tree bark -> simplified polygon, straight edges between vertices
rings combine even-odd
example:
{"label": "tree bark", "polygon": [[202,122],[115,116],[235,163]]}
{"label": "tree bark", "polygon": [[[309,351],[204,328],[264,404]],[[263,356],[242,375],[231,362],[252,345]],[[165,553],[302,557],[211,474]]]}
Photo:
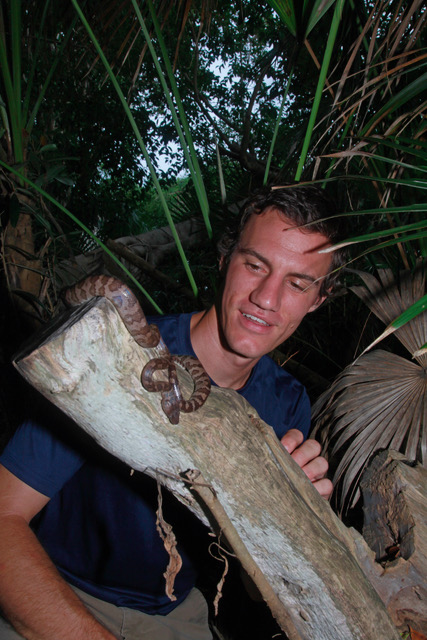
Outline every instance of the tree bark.
{"label": "tree bark", "polygon": [[[176,246],[169,225],[137,236],[129,236],[116,239],[115,243],[122,245],[128,249],[136,258],[141,258],[153,268],[157,270],[167,256],[177,251]],[[96,273],[110,273],[112,269],[117,269],[117,265],[113,264],[102,249],[98,249],[89,253],[77,256],[72,260],[63,260],[56,268],[55,273],[58,288],[70,286],[88,275]],[[183,247],[187,249],[197,246],[206,241],[206,228],[203,221],[193,218],[176,224],[176,229],[180,237]],[[150,281],[152,274],[145,269],[141,263],[137,264],[135,260],[127,261],[124,257],[124,263],[135,277],[142,282]]]}
{"label": "tree bark", "polygon": [[[20,209],[16,224],[8,223],[4,233],[2,250],[3,256],[3,266],[5,271],[7,284],[13,303],[28,316],[36,327],[40,326],[40,317],[36,303],[39,296],[42,282],[41,267],[41,261],[35,250],[31,216],[29,210],[33,204],[31,197],[21,194],[17,198]],[[25,293],[34,299],[34,305],[26,298]]]}
{"label": "tree bark", "polygon": [[[157,349],[143,349],[134,342],[111,303],[103,299],[96,299],[72,312],[63,324],[15,359],[15,365],[28,381],[71,417],[103,447],[133,468],[156,478],[203,520],[210,522],[214,530],[220,530],[260,590],[279,624],[291,640],[355,640],[400,639],[399,635],[376,592],[366,578],[356,557],[359,547],[368,555],[361,536],[354,535],[333,513],[328,503],[322,499],[301,470],[279,443],[272,429],[259,419],[254,409],[233,390],[213,388],[207,401],[196,413],[182,414],[178,425],[171,425],[161,409],[160,394],[147,392],[140,385],[141,369],[156,354]],[[189,395],[191,386],[188,375],[183,371],[179,379],[185,395]]]}
{"label": "tree bark", "polygon": [[371,581],[380,595],[396,625],[400,627],[408,624],[412,629],[427,635],[427,471],[421,464],[409,463],[402,454],[395,451],[382,451],[373,460],[364,473],[361,483],[364,507],[364,523],[363,536],[376,555],[376,570],[369,575]]}

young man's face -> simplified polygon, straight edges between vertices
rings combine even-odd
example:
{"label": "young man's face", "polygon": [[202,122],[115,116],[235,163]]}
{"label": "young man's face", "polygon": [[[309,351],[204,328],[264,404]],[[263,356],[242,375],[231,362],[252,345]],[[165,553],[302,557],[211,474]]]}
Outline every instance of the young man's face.
{"label": "young man's face", "polygon": [[319,254],[318,250],[330,245],[328,238],[320,233],[310,233],[300,230],[275,209],[269,209],[261,214],[251,216],[243,230],[238,244],[231,257],[227,270],[220,312],[220,324],[226,344],[235,353],[255,361],[278,346],[294,332],[306,314],[316,309],[325,298],[318,295],[322,279],[329,271],[331,264],[331,254]]}

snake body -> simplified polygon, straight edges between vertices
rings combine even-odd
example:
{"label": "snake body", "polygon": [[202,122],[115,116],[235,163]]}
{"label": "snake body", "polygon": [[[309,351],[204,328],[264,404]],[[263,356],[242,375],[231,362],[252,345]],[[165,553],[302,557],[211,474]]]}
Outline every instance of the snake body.
{"label": "snake body", "polygon": [[[180,411],[189,413],[195,411],[203,405],[210,392],[210,380],[203,367],[197,359],[191,356],[181,356],[171,355],[161,337],[157,326],[148,323],[141,307],[135,295],[126,285],[116,278],[104,275],[88,277],[65,291],[65,301],[71,306],[75,306],[95,297],[105,297],[113,303],[128,330],[137,343],[144,348],[158,347],[162,356],[150,360],[142,371],[141,380],[142,384],[147,391],[160,392],[162,397],[161,404],[164,412],[172,424],[178,424]],[[182,397],[178,381],[175,363],[179,364],[190,373],[194,383],[194,390],[188,401]],[[156,380],[154,376],[155,372],[164,369],[167,373],[167,380]]]}
{"label": "snake body", "polygon": [[[179,406],[178,415],[172,414],[172,410],[168,406],[169,398],[162,398],[162,406],[169,419],[173,424],[177,424],[179,420],[179,410],[188,413],[195,411],[203,405],[207,398],[210,392],[211,384],[210,379],[198,359],[192,356],[179,356],[173,355],[168,358],[162,357],[154,358],[147,363],[144,368],[141,375],[141,382],[145,389],[151,391],[165,389],[166,382],[153,380],[155,371],[164,370],[168,371],[168,379],[171,385],[170,389],[179,394]],[[192,395],[188,400],[184,399],[181,393],[178,381],[175,366],[172,370],[170,369],[174,362],[189,372],[194,384],[194,389]]]}
{"label": "snake body", "polygon": [[149,325],[135,295],[126,285],[116,278],[104,275],[90,276],[65,291],[65,301],[72,306],[78,305],[94,297],[104,297],[108,299],[113,303],[125,325],[132,336],[139,345],[145,348],[150,348],[155,347],[159,344],[160,338],[160,334],[158,328],[154,325]]}

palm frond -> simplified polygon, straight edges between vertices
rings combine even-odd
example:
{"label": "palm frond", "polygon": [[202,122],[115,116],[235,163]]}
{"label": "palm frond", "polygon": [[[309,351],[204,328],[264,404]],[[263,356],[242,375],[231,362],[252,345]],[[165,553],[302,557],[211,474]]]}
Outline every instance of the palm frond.
{"label": "palm frond", "polygon": [[[378,269],[379,280],[367,272],[356,272],[363,281],[365,286],[354,286],[350,288],[385,325],[391,325],[412,306],[425,296],[425,264],[422,260],[417,266],[413,273],[406,271],[401,273],[400,281],[397,286],[392,273],[389,269]],[[424,311],[402,326],[395,329],[394,334],[409,352],[412,356],[427,340],[427,312]],[[427,353],[415,357],[421,366],[427,367]]]}
{"label": "palm frond", "polygon": [[424,368],[393,353],[377,350],[363,356],[343,371],[333,384],[318,400],[313,408],[313,419],[315,427],[312,435],[321,441],[323,448],[323,455],[327,454],[333,475],[334,492],[331,503],[341,516],[354,507],[360,496],[358,485],[363,471],[377,450],[390,448],[400,451],[410,460],[418,460],[426,467],[427,403],[427,379]]}
{"label": "palm frond", "polygon": [[48,201],[50,202],[67,216],[97,245],[103,250],[143,294],[158,313],[162,313],[162,311],[150,295],[119,259],[108,248],[84,223],[53,197],[14,168],[6,164],[0,159],[0,167],[2,167],[18,178],[32,188]]}
{"label": "palm frond", "polygon": [[[381,350],[375,350],[358,358],[337,377],[329,389],[320,396],[313,408],[313,434],[322,444],[323,455],[328,456],[334,487],[332,504],[341,516],[354,507],[360,497],[359,486],[360,476],[376,451],[389,448],[401,451],[409,460],[419,460],[425,467],[427,460],[427,355],[424,351],[416,355],[417,362],[413,362],[396,354]],[[378,279],[370,273],[358,272],[365,285],[352,287],[352,291],[362,299],[373,313],[386,324],[393,322],[398,315],[413,305],[425,293],[425,263],[419,263],[414,272],[403,271],[397,283],[389,269],[380,270]],[[427,341],[426,311],[395,331],[395,335],[411,354]]]}

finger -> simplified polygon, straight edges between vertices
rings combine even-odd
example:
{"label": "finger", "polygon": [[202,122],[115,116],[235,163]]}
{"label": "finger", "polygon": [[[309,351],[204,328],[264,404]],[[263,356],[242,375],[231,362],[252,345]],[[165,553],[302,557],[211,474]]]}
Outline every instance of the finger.
{"label": "finger", "polygon": [[309,439],[299,446],[293,450],[291,454],[293,459],[297,462],[298,465],[302,468],[315,458],[319,456],[321,449],[321,445],[315,440]]}
{"label": "finger", "polygon": [[317,481],[313,483],[313,485],[317,490],[322,497],[328,500],[329,500],[333,490],[333,486],[332,482],[328,479],[327,478],[323,478],[323,479]]}
{"label": "finger", "polygon": [[302,469],[309,479],[313,483],[324,478],[328,470],[328,463],[326,459],[320,456],[318,456],[310,461],[306,464],[302,466]]}
{"label": "finger", "polygon": [[303,436],[302,432],[296,429],[291,429],[282,437],[281,442],[285,449],[291,454],[297,447],[303,443],[304,436]]}

